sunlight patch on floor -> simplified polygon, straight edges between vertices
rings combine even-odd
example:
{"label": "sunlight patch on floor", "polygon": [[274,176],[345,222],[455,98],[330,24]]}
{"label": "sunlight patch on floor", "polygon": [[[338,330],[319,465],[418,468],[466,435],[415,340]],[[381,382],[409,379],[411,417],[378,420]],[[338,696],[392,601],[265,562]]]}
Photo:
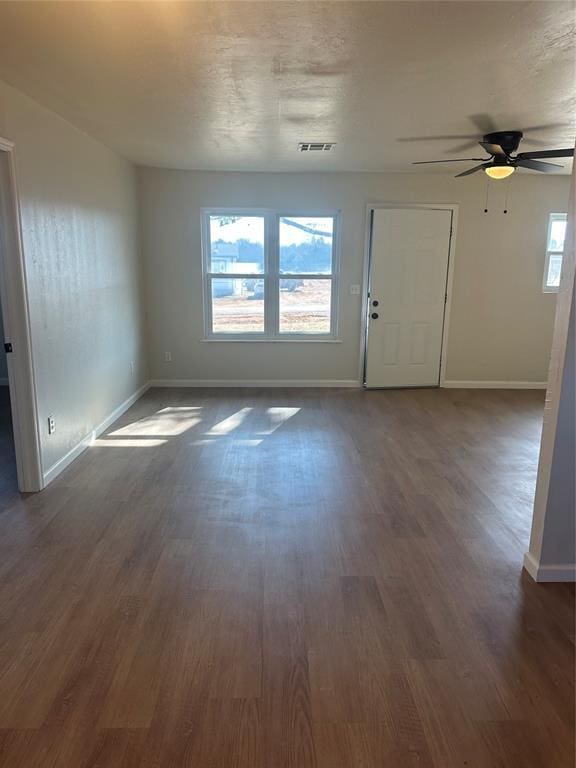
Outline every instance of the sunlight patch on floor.
{"label": "sunlight patch on floor", "polygon": [[272,434],[274,432],[291,418],[299,412],[302,409],[298,407],[271,407],[266,410],[267,417],[268,415],[270,422],[269,427],[258,430],[258,434],[264,436]]}
{"label": "sunlight patch on floor", "polygon": [[159,410],[154,414],[127,425],[107,434],[107,437],[125,437],[149,435],[164,437],[172,437],[182,434],[201,422],[201,407],[181,407],[171,406]]}
{"label": "sunlight patch on floor", "polygon": [[247,416],[253,411],[253,407],[246,407],[214,425],[206,434],[206,436],[221,436],[226,435],[235,430],[242,424]]}

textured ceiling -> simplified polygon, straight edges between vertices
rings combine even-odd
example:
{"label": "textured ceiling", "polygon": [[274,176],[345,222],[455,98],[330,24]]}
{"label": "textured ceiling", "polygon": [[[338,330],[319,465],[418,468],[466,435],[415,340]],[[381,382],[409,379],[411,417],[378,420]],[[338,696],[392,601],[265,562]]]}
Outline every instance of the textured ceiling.
{"label": "textured ceiling", "polygon": [[[413,139],[420,136],[479,135],[491,126],[506,129],[550,125],[527,134],[521,150],[573,145],[576,132],[576,103],[574,9],[573,2],[276,2],[0,2],[0,77],[136,163],[179,168],[245,170],[412,170],[411,160],[482,156],[480,149],[463,149],[463,138]],[[336,151],[319,156],[297,153],[298,141],[337,141]],[[420,170],[446,173],[453,166],[421,166]]]}

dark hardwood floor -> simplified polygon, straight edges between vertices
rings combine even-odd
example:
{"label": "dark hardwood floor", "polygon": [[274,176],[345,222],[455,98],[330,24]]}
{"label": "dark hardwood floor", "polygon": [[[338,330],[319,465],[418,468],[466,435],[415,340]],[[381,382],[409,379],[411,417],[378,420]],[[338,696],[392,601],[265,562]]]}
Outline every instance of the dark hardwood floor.
{"label": "dark hardwood floor", "polygon": [[526,391],[184,390],[152,390],[45,491],[25,498],[2,495],[0,521],[0,765],[4,768],[551,768],[574,767],[574,589],[567,585],[536,585],[520,568],[528,542],[544,393]]}

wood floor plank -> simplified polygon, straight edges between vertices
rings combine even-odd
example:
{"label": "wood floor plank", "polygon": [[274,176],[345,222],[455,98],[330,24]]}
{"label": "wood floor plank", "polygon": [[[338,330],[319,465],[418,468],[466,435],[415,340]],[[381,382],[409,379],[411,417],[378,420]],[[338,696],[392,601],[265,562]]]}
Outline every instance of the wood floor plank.
{"label": "wood floor plank", "polygon": [[381,391],[281,389],[151,389],[44,492],[29,496],[17,494],[6,397],[0,400],[0,714],[0,768],[452,768],[574,768],[574,585],[536,584],[520,569],[528,541],[543,405],[542,392],[431,390]]}

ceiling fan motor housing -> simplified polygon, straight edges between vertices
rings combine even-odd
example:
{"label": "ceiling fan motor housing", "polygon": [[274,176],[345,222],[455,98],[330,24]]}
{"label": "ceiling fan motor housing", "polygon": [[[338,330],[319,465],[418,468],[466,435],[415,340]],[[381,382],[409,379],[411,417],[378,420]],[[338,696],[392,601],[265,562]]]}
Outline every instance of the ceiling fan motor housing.
{"label": "ceiling fan motor housing", "polygon": [[484,141],[493,144],[500,145],[506,154],[509,155],[517,150],[523,135],[522,131],[502,131],[490,133],[484,136]]}

